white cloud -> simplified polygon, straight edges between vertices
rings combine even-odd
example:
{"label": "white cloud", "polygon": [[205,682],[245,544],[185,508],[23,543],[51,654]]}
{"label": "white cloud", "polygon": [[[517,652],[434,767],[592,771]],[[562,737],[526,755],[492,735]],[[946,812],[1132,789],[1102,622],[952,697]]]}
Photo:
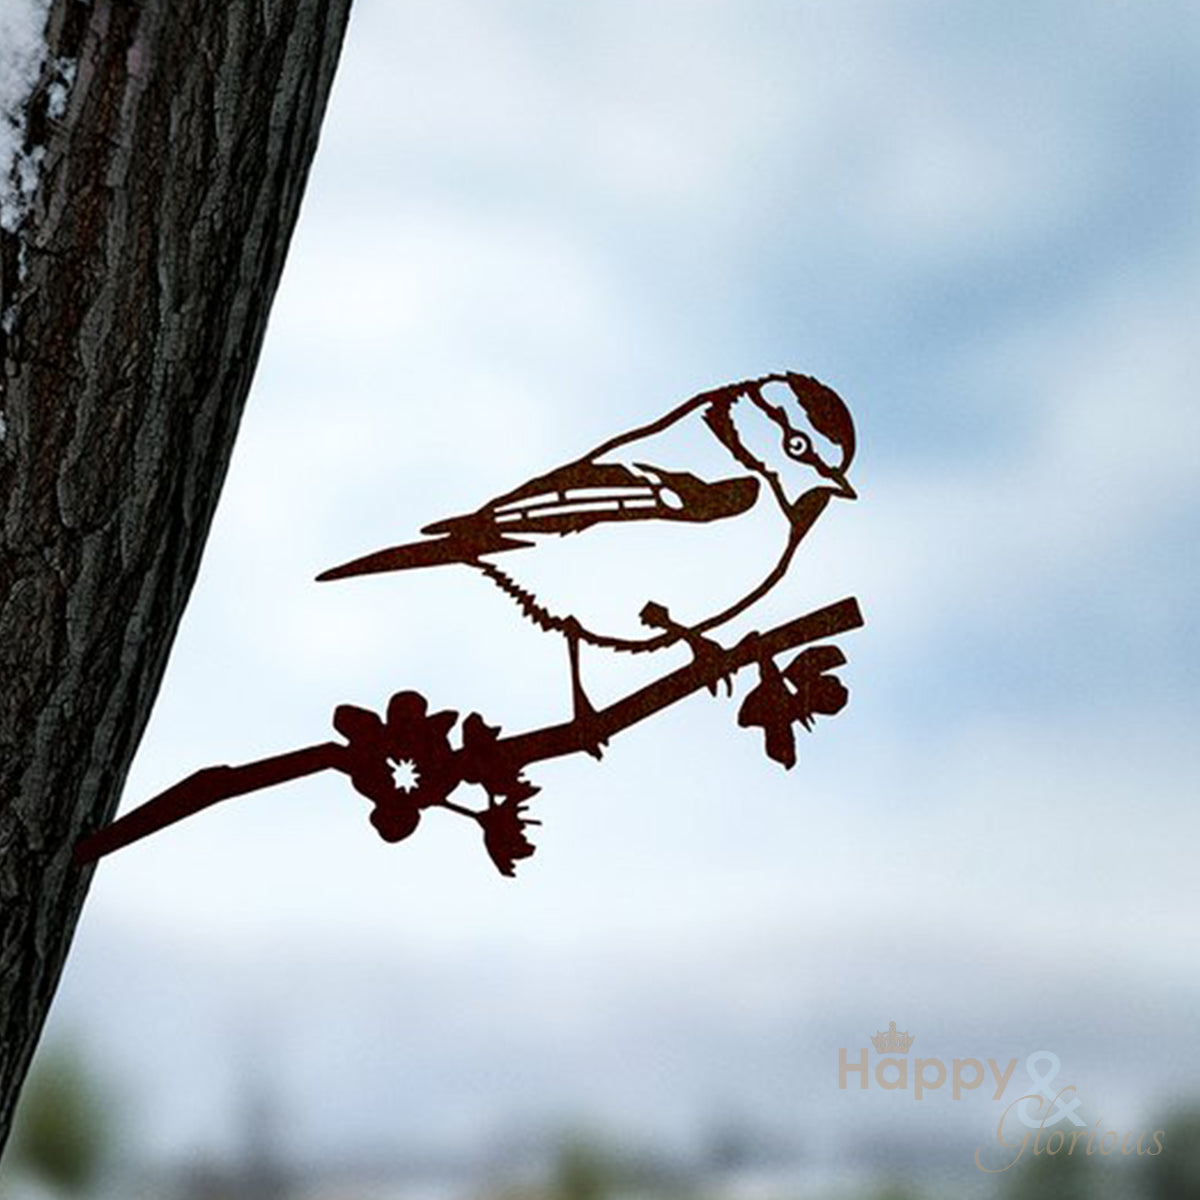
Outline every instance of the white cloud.
{"label": "white cloud", "polygon": [[[1200,439],[1200,416],[1188,396],[1200,362],[1190,325],[1196,298],[1184,263],[1177,277],[1109,278],[1079,295],[1073,308],[1027,320],[1016,313],[1011,328],[969,357],[969,370],[955,379],[968,422],[971,407],[998,393],[1001,414],[986,427],[1000,429],[1004,441],[966,457],[949,453],[939,460],[924,456],[913,471],[877,455],[882,477],[871,479],[865,464],[861,512],[845,525],[831,554],[859,565],[862,592],[873,596],[874,607],[910,636],[934,636],[946,620],[992,620],[1000,610],[1019,628],[1023,611],[1107,563],[1111,588],[1151,591],[1154,575],[1175,569],[1158,548],[1163,532],[1196,507],[1200,494],[1196,481],[1194,447]],[[988,376],[1002,370],[1008,390]]]}
{"label": "white cloud", "polygon": [[389,377],[379,369],[390,360],[441,359],[449,383],[475,359],[509,346],[559,362],[582,353],[616,353],[638,335],[622,305],[609,268],[594,246],[552,222],[474,210],[448,212],[402,202],[352,219],[335,208],[308,218],[298,233],[298,249],[273,316],[272,339],[291,355],[335,356],[339,366],[356,359],[370,364],[384,385]]}

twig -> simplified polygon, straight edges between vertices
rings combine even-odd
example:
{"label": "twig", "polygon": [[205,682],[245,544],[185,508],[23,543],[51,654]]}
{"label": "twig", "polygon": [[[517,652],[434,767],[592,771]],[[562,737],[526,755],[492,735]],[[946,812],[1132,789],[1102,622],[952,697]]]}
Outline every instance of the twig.
{"label": "twig", "polygon": [[[710,684],[712,676],[693,663],[674,671],[596,713],[586,726],[576,720],[500,740],[497,747],[508,758],[525,764],[586,750],[596,734],[605,740]],[[764,658],[861,627],[864,621],[856,599],[847,598],[762,634],[752,634],[712,660],[711,669],[728,675]]]}
{"label": "twig", "polygon": [[85,864],[192,815],[220,801],[329,769],[342,769],[347,746],[336,742],[324,742],[234,767],[226,765],[214,766],[199,770],[98,831],[81,839],[76,845],[74,856],[76,863]]}

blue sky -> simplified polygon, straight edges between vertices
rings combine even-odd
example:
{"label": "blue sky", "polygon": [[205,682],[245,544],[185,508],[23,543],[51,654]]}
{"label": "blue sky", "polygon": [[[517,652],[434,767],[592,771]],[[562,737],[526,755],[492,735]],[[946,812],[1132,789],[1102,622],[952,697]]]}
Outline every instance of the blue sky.
{"label": "blue sky", "polygon": [[[246,1011],[268,1012],[276,1041],[265,1050],[300,1127],[350,1142],[381,1092],[419,1079],[429,1128],[464,1139],[516,1112],[681,1131],[720,1103],[806,1131],[849,1127],[862,1113],[828,1105],[827,1061],[894,1017],[940,1046],[1057,1047],[1106,1112],[1137,1114],[1170,1090],[1192,1052],[1171,1042],[1196,1000],[1196,639],[1198,190],[1197,13],[1191,5],[677,2],[650,0],[570,7],[527,0],[453,0],[437,6],[359,0],[303,211],[203,568],[125,798],[128,807],[194,770],[325,739],[335,703],[377,706],[405,685],[515,730],[563,714],[566,664],[486,583],[454,570],[318,587],[315,572],[462,510],[710,386],[785,368],[818,375],[847,397],[859,425],[858,502],[825,515],[763,621],[857,594],[868,628],[844,639],[851,706],[805,741],[790,776],[767,762],[728,704],[700,697],[622,737],[605,758],[539,767],[540,848],[514,881],[496,878],[467,831],[436,821],[396,849],[378,843],[341,778],[320,778],[226,805],[115,857],[98,872],[57,1019],[85,1027],[141,1080],[146,1145],[161,1151],[216,1145],[229,1136],[232,1036]],[[207,1069],[161,1033],[138,1053],[127,1046],[153,1020],[156,961],[195,983],[173,1011],[177,1039],[195,1015]],[[153,1071],[176,1055],[196,1082],[188,1100]],[[1105,1031],[1134,1011],[1147,1014],[1116,1050]],[[530,1076],[529,1058],[550,1044],[572,1048]],[[333,1093],[353,1115],[338,1123],[323,1107]],[[102,979],[114,1001],[85,1018]],[[646,1066],[668,1044],[677,1071]],[[471,1076],[487,1045],[488,1078]]]}

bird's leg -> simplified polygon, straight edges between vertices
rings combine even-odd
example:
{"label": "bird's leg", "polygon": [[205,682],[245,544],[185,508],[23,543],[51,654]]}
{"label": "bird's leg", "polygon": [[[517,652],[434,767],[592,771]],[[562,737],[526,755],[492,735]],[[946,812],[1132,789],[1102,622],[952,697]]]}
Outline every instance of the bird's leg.
{"label": "bird's leg", "polygon": [[582,686],[580,671],[580,626],[573,617],[565,623],[564,632],[567,639],[571,678],[573,714],[573,723],[584,735],[584,750],[599,761],[608,740],[597,731],[597,713]]}
{"label": "bird's leg", "polygon": [[725,667],[727,653],[719,643],[672,619],[667,608],[655,602],[648,602],[639,615],[644,624],[652,628],[657,628],[687,643],[693,655],[693,667],[703,674],[710,694],[716,696],[718,683],[724,682],[727,695],[732,696],[732,672]]}

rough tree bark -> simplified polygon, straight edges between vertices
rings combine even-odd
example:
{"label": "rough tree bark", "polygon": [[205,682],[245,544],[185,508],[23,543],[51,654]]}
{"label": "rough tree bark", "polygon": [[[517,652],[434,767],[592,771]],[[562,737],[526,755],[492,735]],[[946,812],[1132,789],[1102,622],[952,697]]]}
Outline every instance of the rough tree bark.
{"label": "rough tree bark", "polygon": [[[29,145],[46,146],[33,207],[17,231],[0,232],[0,413],[0,978],[0,1148],[61,969],[91,874],[71,864],[74,841],[111,817],[161,679],[171,643],[197,571],[297,213],[344,34],[351,0],[52,0],[47,67],[29,105]],[[50,97],[65,60],[78,63],[65,110]]]}

